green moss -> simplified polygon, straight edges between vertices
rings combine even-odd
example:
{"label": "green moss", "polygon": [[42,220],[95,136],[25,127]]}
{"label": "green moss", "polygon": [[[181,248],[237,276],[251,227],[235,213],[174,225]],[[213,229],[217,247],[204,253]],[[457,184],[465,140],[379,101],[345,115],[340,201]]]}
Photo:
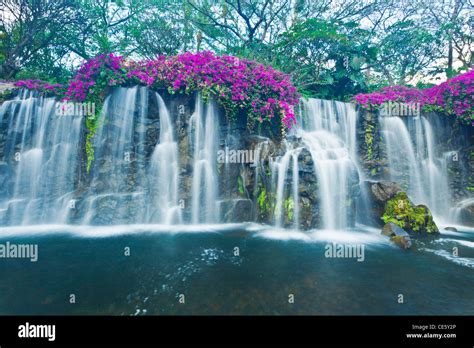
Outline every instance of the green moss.
{"label": "green moss", "polygon": [[284,207],[287,215],[287,219],[288,221],[292,221],[294,216],[294,201],[292,197],[288,197],[284,202]]}
{"label": "green moss", "polygon": [[373,125],[369,124],[366,125],[365,134],[365,141],[367,149],[367,158],[368,160],[372,160],[373,158],[373,132],[375,127]]}
{"label": "green moss", "polygon": [[439,232],[431,214],[427,208],[423,206],[414,206],[410,201],[406,193],[404,192],[399,192],[396,196],[387,202],[382,219],[385,223],[391,222],[396,224],[400,227],[415,232],[421,232],[425,231],[428,233],[434,233]]}
{"label": "green moss", "polygon": [[260,214],[263,215],[264,215],[268,213],[270,209],[270,205],[267,198],[267,194],[265,189],[263,188],[260,193],[257,199],[257,202]]}
{"label": "green moss", "polygon": [[8,89],[1,93],[0,94],[0,104],[2,104],[4,102],[13,98],[13,90]]}
{"label": "green moss", "polygon": [[245,193],[245,189],[243,183],[242,177],[240,176],[239,175],[237,181],[238,187],[238,191],[240,195],[244,195]]}
{"label": "green moss", "polygon": [[92,144],[92,140],[99,126],[99,117],[101,113],[102,105],[98,105],[96,102],[96,111],[95,115],[86,118],[86,124],[87,132],[85,145],[86,155],[87,160],[86,167],[87,173],[89,173],[94,159],[94,148]]}

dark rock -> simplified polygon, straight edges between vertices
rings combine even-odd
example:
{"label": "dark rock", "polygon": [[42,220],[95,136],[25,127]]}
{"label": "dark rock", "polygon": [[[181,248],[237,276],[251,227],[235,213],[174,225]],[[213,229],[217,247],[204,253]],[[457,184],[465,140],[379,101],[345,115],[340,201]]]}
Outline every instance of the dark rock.
{"label": "dark rock", "polygon": [[249,199],[232,199],[228,200],[220,201],[220,208],[221,218],[222,222],[231,222],[236,223],[253,221],[253,215],[254,217],[253,208],[253,202]]}
{"label": "dark rock", "polygon": [[461,205],[462,206],[458,208],[459,210],[459,223],[466,226],[474,227],[474,200],[472,200],[468,202],[470,203],[465,203]]}
{"label": "dark rock", "polygon": [[13,173],[11,168],[8,164],[4,162],[0,162],[0,196],[4,197],[10,195],[13,187],[13,185],[11,181],[13,177]]}
{"label": "dark rock", "polygon": [[373,226],[382,227],[384,223],[381,218],[385,210],[386,204],[389,200],[393,198],[397,193],[403,191],[397,183],[388,181],[365,181],[360,184],[360,189],[361,193],[358,200],[357,207],[357,219],[364,224]]}
{"label": "dark rock", "polygon": [[404,249],[408,249],[411,248],[412,244],[411,238],[408,236],[392,236],[390,239],[393,243],[400,247]]}
{"label": "dark rock", "polygon": [[444,230],[456,232],[459,231],[454,227],[445,227]]}
{"label": "dark rock", "polygon": [[398,184],[394,182],[383,181],[379,182],[373,182],[370,188],[373,195],[373,196],[377,202],[384,202],[384,203],[388,200],[394,197],[398,192],[402,191],[402,190]]}
{"label": "dark rock", "polygon": [[405,236],[409,234],[403,229],[396,224],[391,222],[386,223],[382,229],[381,235],[382,234],[390,237],[393,236]]}
{"label": "dark rock", "polygon": [[395,244],[404,249],[408,249],[412,247],[412,242],[409,234],[404,230],[396,224],[391,222],[387,222],[389,223],[385,224],[382,230],[381,234],[385,235],[390,237],[390,240]]}

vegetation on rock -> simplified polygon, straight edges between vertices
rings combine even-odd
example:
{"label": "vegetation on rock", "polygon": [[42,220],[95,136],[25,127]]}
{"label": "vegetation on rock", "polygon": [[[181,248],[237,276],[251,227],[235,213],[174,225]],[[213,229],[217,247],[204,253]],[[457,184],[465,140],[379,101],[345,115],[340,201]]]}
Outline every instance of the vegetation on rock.
{"label": "vegetation on rock", "polygon": [[[153,60],[135,62],[112,54],[102,54],[86,62],[78,71],[75,76],[69,83],[64,99],[74,101],[95,103],[96,114],[87,116],[86,124],[88,131],[86,139],[87,171],[89,171],[94,157],[94,150],[91,142],[97,128],[100,114],[105,99],[112,86],[143,85],[156,90],[166,89],[170,94],[179,93],[190,94],[199,91],[205,100],[213,99],[223,107],[229,120],[233,118],[238,110],[245,110],[250,126],[262,123],[271,125],[270,121],[275,118],[281,122],[284,128],[290,128],[295,122],[294,106],[299,102],[299,95],[287,75],[256,62],[231,56],[217,56],[211,52],[188,53],[170,57],[160,56]],[[54,85],[38,80],[26,80],[15,83],[19,87],[46,92],[55,92],[57,96],[61,96],[62,85]]]}
{"label": "vegetation on rock", "polygon": [[410,232],[419,233],[437,233],[439,232],[438,228],[434,222],[431,213],[427,207],[422,205],[415,206],[411,202],[405,192],[398,192],[393,198],[387,201],[384,213],[381,219],[386,223],[391,222]]}
{"label": "vegetation on rock", "polygon": [[409,104],[419,104],[424,111],[436,111],[455,116],[463,123],[474,126],[474,69],[468,72],[452,78],[436,86],[430,88],[422,89],[411,88],[402,86],[391,86],[382,88],[380,91],[367,94],[358,94],[352,100],[366,109],[379,108],[388,102],[397,102]]}

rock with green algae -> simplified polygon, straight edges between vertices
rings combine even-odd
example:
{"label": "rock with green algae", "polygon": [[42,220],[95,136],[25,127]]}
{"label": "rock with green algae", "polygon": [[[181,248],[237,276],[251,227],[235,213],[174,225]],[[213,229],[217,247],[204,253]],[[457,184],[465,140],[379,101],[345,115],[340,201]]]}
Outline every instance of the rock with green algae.
{"label": "rock with green algae", "polygon": [[0,104],[6,101],[14,98],[18,91],[17,87],[14,86],[14,83],[10,82],[4,82],[0,81]]}
{"label": "rock with green algae", "polygon": [[412,235],[418,236],[424,234],[438,234],[439,230],[434,221],[431,213],[428,207],[424,205],[419,205],[415,206],[409,199],[405,192],[399,192],[392,199],[388,200],[385,206],[385,210],[381,219],[386,223],[392,222],[397,225]]}

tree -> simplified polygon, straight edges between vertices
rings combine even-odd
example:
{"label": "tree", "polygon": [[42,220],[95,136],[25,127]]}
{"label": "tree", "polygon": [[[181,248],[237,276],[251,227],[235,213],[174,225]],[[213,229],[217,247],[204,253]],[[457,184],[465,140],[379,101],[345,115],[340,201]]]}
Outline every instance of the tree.
{"label": "tree", "polygon": [[346,23],[337,21],[330,21],[314,19],[309,19],[303,22],[293,25],[289,31],[282,34],[281,41],[276,47],[277,56],[275,64],[281,69],[292,73],[294,81],[305,94],[314,95],[324,98],[336,97],[342,99],[343,95],[356,93],[366,88],[364,70],[367,61],[373,60],[375,51],[365,39],[368,34],[366,30],[359,28],[355,22]]}
{"label": "tree", "polygon": [[[59,45],[58,39],[58,33],[64,30],[64,28],[76,22],[77,18],[77,6],[74,2],[62,0],[53,1],[49,0],[2,0],[2,14],[0,26],[0,35],[2,38],[0,45],[0,77],[7,79],[11,79],[26,65],[50,48]],[[54,59],[51,55],[49,58]]]}

